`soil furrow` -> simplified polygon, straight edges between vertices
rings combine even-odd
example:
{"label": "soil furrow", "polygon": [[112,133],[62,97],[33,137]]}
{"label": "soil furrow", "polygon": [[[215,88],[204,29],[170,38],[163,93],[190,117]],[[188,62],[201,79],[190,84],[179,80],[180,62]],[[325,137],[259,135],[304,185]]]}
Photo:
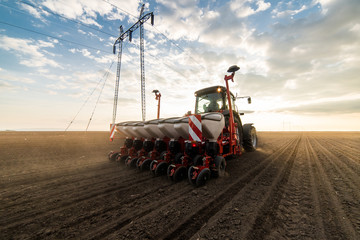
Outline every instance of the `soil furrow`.
{"label": "soil furrow", "polygon": [[295,146],[288,158],[285,160],[284,164],[286,164],[285,168],[279,174],[273,182],[273,186],[270,191],[266,199],[265,204],[261,207],[260,212],[256,218],[252,230],[247,234],[247,238],[256,239],[264,239],[270,232],[275,225],[276,221],[276,213],[278,210],[279,204],[283,196],[284,190],[284,186],[287,184],[299,147],[301,139],[300,137],[297,141]]}
{"label": "soil furrow", "polygon": [[[101,170],[111,170],[104,172],[103,171],[95,175],[94,174],[89,177],[82,177],[78,175],[72,175],[59,183],[59,181],[52,183],[46,184],[46,186],[40,186],[36,189],[30,188],[31,191],[46,191],[47,198],[59,198],[59,196],[67,196],[71,193],[76,193],[76,195],[81,195],[81,191],[88,191],[88,187],[101,186],[101,184],[107,185],[111,184],[119,179],[125,185],[134,181],[138,181],[142,179],[148,179],[150,176],[143,174],[134,174],[129,172],[127,168],[122,170],[122,175],[118,174],[119,172],[119,168],[113,169],[112,165],[108,165],[108,167]],[[37,195],[32,198],[28,197],[26,198],[27,191],[23,192],[16,192],[9,196],[3,195],[3,199],[0,202],[4,202],[3,207],[9,209],[24,204],[31,202],[37,202],[43,198],[41,195]],[[107,178],[103,180],[98,180],[105,175],[112,176],[111,178]],[[21,202],[15,202],[18,198]],[[91,188],[95,191],[97,189]],[[73,188],[69,188],[70,185]],[[9,203],[9,205],[5,205]]]}
{"label": "soil furrow", "polygon": [[[345,238],[350,239],[358,239],[358,235],[353,227],[353,226],[345,212],[340,201],[341,201],[336,194],[334,189],[330,181],[327,173],[324,168],[324,162],[319,158],[317,153],[310,141],[308,145],[311,157],[314,161],[316,166],[314,174],[316,179],[317,185],[320,185],[322,182],[323,188],[319,189],[319,195],[322,203],[321,207],[322,209],[321,213],[323,220],[323,224],[325,228],[326,237],[329,239],[337,238],[341,239]],[[340,227],[341,231],[338,231]]]}
{"label": "soil furrow", "polygon": [[[173,201],[178,201],[186,197],[187,194],[192,187],[188,186],[182,189],[172,193],[170,191],[166,196],[162,198],[162,201],[154,201],[144,205],[139,208],[135,208],[132,212],[126,215],[109,222],[94,231],[87,232],[81,239],[102,239],[114,232],[118,231],[122,228],[136,220],[136,219],[145,217],[154,211],[158,210]],[[160,188],[162,189],[165,187],[163,186]],[[174,184],[169,184],[172,185]]]}
{"label": "soil furrow", "polygon": [[19,225],[23,225],[39,218],[42,218],[55,213],[63,211],[73,205],[78,204],[85,201],[88,201],[94,198],[98,198],[106,196],[114,193],[127,191],[130,188],[132,188],[138,184],[149,181],[153,177],[149,176],[143,179],[133,182],[132,186],[126,185],[119,188],[119,186],[114,186],[106,188],[93,192],[89,192],[89,190],[85,193],[76,198],[70,198],[69,201],[65,201],[61,203],[54,206],[50,206],[45,205],[45,208],[39,209],[35,209],[31,211],[25,212],[26,213],[21,212],[17,215],[10,217],[6,218],[1,224],[0,230],[4,228],[10,229],[18,227]]}
{"label": "soil furrow", "polygon": [[185,180],[175,184],[163,177],[153,178],[149,172],[140,173],[132,169],[127,169],[121,162],[109,162],[106,155],[110,150],[119,149],[121,141],[108,142],[108,132],[83,134],[69,132],[65,134],[52,132],[20,132],[0,133],[0,239],[108,239],[112,240],[139,239],[255,239],[360,239],[360,167],[359,154],[360,132],[259,132],[257,152],[247,153],[227,161],[226,176],[216,179],[210,179],[204,187],[194,188]]}
{"label": "soil furrow", "polygon": [[357,178],[359,175],[355,173],[353,169],[349,167],[345,164],[338,158],[328,150],[321,145],[317,140],[313,140],[315,141],[310,141],[310,144],[315,145],[313,144],[317,145],[316,149],[318,149],[318,157],[320,153],[321,154],[325,157],[322,158],[327,160],[329,161],[323,161],[323,165],[329,163],[333,166],[327,169],[332,172],[333,170],[334,174],[332,174],[338,178],[335,178],[345,182],[350,189],[352,189],[354,194],[357,195],[357,199],[360,199],[360,193],[356,190],[360,189],[360,182],[358,182]]}
{"label": "soil furrow", "polygon": [[[186,221],[185,221],[174,230],[163,237],[165,239],[186,239],[192,237],[209,219],[223,208],[225,204],[229,202],[248,184],[252,181],[260,174],[269,167],[269,165],[285,152],[293,144],[293,140],[280,149],[265,159],[261,164],[247,172],[245,176],[241,177],[236,181],[230,185],[227,189],[220,194],[214,199],[190,216],[188,216]],[[154,239],[159,239],[161,234],[155,236]]]}
{"label": "soil furrow", "polygon": [[319,195],[318,184],[315,177],[317,173],[317,172],[314,171],[314,163],[310,154],[310,149],[309,145],[310,145],[308,137],[307,137],[305,141],[305,150],[309,176],[310,176],[311,186],[311,188],[313,203],[315,222],[315,229],[317,229],[316,234],[316,239],[326,239],[325,230],[323,222],[323,218],[321,216],[321,212],[322,208],[320,203],[321,199]]}

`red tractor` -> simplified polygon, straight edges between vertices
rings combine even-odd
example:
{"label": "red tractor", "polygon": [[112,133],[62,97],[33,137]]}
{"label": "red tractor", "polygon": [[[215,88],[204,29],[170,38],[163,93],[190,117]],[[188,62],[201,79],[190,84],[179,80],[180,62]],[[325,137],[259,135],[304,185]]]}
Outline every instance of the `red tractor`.
{"label": "red tractor", "polygon": [[251,124],[242,125],[239,112],[235,109],[234,102],[237,98],[230,92],[228,81],[233,79],[235,72],[240,68],[234,65],[228,69],[229,75],[224,78],[227,87],[215,86],[199,90],[195,94],[196,98],[195,113],[182,117],[156,119],[148,121],[126,122],[116,124],[116,131],[126,139],[124,145],[119,152],[111,152],[108,158],[123,161],[129,166],[136,167],[142,170],[150,169],[154,176],[165,174],[171,179],[175,181],[188,177],[190,183],[200,187],[211,177],[218,177],[225,174],[226,162],[227,157],[241,155],[243,148],[247,151],[254,151],[257,146],[256,128]]}
{"label": "red tractor", "polygon": [[[228,80],[232,81],[236,71],[240,68],[236,66],[232,66],[228,70],[230,74],[224,78],[227,87],[219,86],[215,86],[199,90],[195,92],[196,99],[195,110],[195,116],[198,115],[196,122],[201,122],[201,126],[194,126],[195,130],[193,133],[197,131],[201,128],[200,137],[195,141],[191,136],[185,143],[184,155],[181,163],[173,164],[169,165],[167,172],[168,177],[174,181],[178,181],[187,176],[190,183],[197,186],[201,186],[211,177],[217,177],[225,175],[226,162],[225,158],[236,155],[241,155],[242,151],[242,146],[247,152],[255,151],[257,144],[257,139],[256,130],[253,124],[248,124],[242,125],[240,117],[241,114],[236,111],[234,102],[236,98],[229,90]],[[192,132],[191,128],[192,123],[190,119],[189,124],[189,132]]]}

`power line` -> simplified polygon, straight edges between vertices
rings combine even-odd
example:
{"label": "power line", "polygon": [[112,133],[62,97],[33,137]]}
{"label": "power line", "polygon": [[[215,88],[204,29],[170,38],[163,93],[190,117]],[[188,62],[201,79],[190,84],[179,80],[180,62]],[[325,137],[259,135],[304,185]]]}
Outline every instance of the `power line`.
{"label": "power line", "polygon": [[85,47],[102,52],[110,54],[112,54],[113,53],[109,51],[105,51],[101,49],[93,47],[80,43],[75,42],[61,38],[57,37],[47,34],[43,33],[27,28],[23,27],[13,24],[1,21],[0,22],[2,24],[3,24],[17,28],[30,32],[34,33],[48,37],[61,41],[77,45],[84,47]]}
{"label": "power line", "polygon": [[123,12],[129,15],[135,17],[133,18],[138,18],[138,16],[136,16],[119,7],[112,3],[108,0],[101,0],[107,3],[113,7],[118,9]]}
{"label": "power line", "polygon": [[105,75],[104,74],[105,79],[101,89],[95,105],[92,113],[88,123],[85,131],[87,132],[88,129],[91,121],[92,119],[98,104],[104,88],[108,78],[110,71],[111,68],[114,62],[115,61],[113,61],[110,66]]}
{"label": "power line", "polygon": [[[86,105],[90,98],[98,87],[101,82],[105,77],[106,75],[107,77],[108,73],[110,70],[115,60],[113,60],[108,70],[100,80],[90,94],[74,117],[70,122],[64,131],[66,132],[71,125],[75,120],[78,115],[85,105]],[[89,121],[88,126],[90,123]]]}

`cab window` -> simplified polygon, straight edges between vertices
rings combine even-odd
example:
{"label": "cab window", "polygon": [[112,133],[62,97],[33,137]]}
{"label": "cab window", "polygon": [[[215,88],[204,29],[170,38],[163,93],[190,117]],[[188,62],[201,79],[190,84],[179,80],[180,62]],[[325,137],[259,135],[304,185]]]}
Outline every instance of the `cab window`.
{"label": "cab window", "polygon": [[224,103],[222,94],[220,93],[208,93],[210,94],[206,94],[199,96],[196,97],[196,106],[195,113],[198,114],[209,112],[216,112],[222,109],[224,109],[223,103]]}

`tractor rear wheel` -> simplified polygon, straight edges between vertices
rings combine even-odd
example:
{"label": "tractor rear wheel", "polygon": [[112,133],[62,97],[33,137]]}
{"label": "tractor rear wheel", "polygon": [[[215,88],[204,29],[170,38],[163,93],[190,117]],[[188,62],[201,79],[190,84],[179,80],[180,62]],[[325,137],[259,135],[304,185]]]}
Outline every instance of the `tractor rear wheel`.
{"label": "tractor rear wheel", "polygon": [[224,157],[220,156],[216,156],[215,159],[215,168],[211,175],[216,178],[219,177],[223,177],[225,174],[226,162]]}
{"label": "tractor rear wheel", "polygon": [[256,150],[257,146],[257,136],[255,127],[251,124],[244,124],[243,129],[243,145],[244,149],[248,152],[252,152]]}
{"label": "tractor rear wheel", "polygon": [[159,163],[155,170],[155,176],[160,176],[166,174],[167,169],[168,165],[168,163],[164,162],[160,162],[162,163]]}
{"label": "tractor rear wheel", "polygon": [[181,166],[175,170],[172,180],[176,182],[178,182],[182,180],[186,177],[187,172],[187,168],[185,166]]}
{"label": "tractor rear wheel", "polygon": [[209,178],[210,180],[210,170],[207,168],[205,168],[202,170],[201,171],[197,177],[196,182],[196,186],[198,187],[202,186],[206,183]]}
{"label": "tractor rear wheel", "polygon": [[145,160],[144,160],[140,167],[140,168],[142,171],[147,170],[151,169],[150,168],[150,165],[152,161],[151,159],[147,159]]}

